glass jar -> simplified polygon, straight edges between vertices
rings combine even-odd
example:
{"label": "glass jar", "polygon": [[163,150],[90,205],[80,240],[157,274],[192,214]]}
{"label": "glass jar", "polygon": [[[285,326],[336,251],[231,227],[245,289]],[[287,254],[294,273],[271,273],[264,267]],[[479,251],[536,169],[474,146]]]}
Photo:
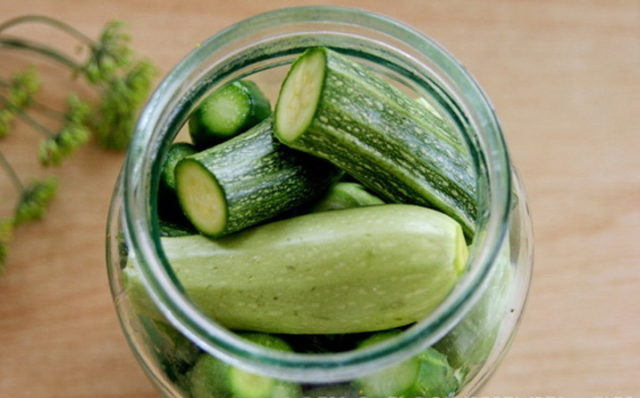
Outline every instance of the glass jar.
{"label": "glass jar", "polygon": [[[112,200],[107,237],[107,260],[112,293],[121,324],[133,351],[150,378],[167,397],[191,397],[197,373],[215,372],[214,368],[234,370],[237,377],[254,386],[274,383],[295,388],[278,390],[280,396],[320,396],[345,397],[382,395],[385,387],[408,377],[424,383],[419,396],[469,396],[478,390],[496,368],[514,334],[525,303],[532,268],[532,235],[524,191],[511,163],[496,116],[486,96],[460,63],[433,41],[409,27],[391,19],[361,10],[331,7],[302,7],[274,11],[249,18],[214,35],[186,56],[162,82],[143,111]],[[427,317],[391,338],[365,348],[334,353],[299,353],[276,351],[247,341],[203,315],[184,295],[163,253],[159,237],[155,197],[158,191],[159,170],[168,148],[199,101],[210,91],[229,81],[251,75],[273,99],[289,64],[306,48],[315,46],[328,46],[366,64],[403,89],[424,98],[467,142],[477,175],[478,206],[477,233],[470,248],[468,271],[438,308]],[[138,262],[146,293],[165,319],[152,319],[136,312],[126,285],[123,269],[133,256]],[[213,377],[205,380],[214,390],[230,380]],[[421,361],[419,375],[405,372],[411,361]],[[204,356],[211,359],[209,368],[195,365]]]}

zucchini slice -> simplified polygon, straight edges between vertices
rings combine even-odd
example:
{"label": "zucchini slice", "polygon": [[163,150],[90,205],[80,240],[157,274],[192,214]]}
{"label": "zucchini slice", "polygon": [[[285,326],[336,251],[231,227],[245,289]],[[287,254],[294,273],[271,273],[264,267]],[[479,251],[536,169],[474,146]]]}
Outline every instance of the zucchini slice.
{"label": "zucchini slice", "polygon": [[189,131],[193,142],[197,147],[204,149],[226,140],[252,127],[272,114],[269,101],[254,82],[246,80],[238,80],[221,87],[205,98],[192,114],[189,121]]}
{"label": "zucchini slice", "polygon": [[324,193],[341,174],[340,170],[324,160],[287,148],[274,139],[272,132],[272,124],[269,118],[241,135],[207,150],[185,158],[178,163],[175,171],[178,198],[183,211],[192,224],[203,234],[212,237],[220,237],[243,229],[259,223],[302,205]]}

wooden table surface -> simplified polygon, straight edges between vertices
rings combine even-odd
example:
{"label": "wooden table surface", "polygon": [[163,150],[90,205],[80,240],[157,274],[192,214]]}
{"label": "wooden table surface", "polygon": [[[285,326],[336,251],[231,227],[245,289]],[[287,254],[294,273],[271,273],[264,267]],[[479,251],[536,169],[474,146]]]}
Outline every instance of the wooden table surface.
{"label": "wooden table surface", "polygon": [[[354,1],[335,2],[385,13],[413,25],[448,48],[472,71],[493,101],[502,122],[513,157],[528,189],[536,236],[536,264],[528,307],[519,333],[502,366],[482,393],[486,396],[640,397],[640,115],[640,0],[581,1],[437,0]],[[158,396],[130,353],[116,319],[108,289],[104,258],[104,231],[110,193],[124,156],[90,144],[52,173],[60,177],[60,192],[46,220],[19,228],[12,243],[5,275],[0,278],[0,397],[88,397],[133,398]],[[1,0],[0,19],[27,13],[38,13],[59,17],[95,37],[104,23],[114,18],[128,20],[137,50],[158,64],[163,74],[199,41],[236,21],[257,13],[294,4],[283,0],[263,1],[123,1]],[[38,135],[22,126],[14,135],[0,142],[0,150],[11,159],[25,177],[43,173],[34,158]],[[45,100],[61,104],[64,88],[69,86],[62,71],[52,64],[40,63],[46,81]],[[33,58],[0,49],[0,77],[33,62]],[[34,26],[19,31],[65,44],[65,37]],[[7,178],[0,176],[0,204],[7,211],[13,198]]]}

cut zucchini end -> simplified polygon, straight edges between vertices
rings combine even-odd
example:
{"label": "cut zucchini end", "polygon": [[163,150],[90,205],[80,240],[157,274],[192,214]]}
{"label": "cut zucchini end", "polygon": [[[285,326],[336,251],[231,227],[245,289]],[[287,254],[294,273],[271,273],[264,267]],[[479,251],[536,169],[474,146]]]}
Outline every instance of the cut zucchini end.
{"label": "cut zucchini end", "polygon": [[161,178],[162,183],[171,190],[175,191],[176,187],[175,182],[175,167],[178,161],[185,157],[196,153],[196,150],[192,144],[183,142],[172,143],[169,149],[164,163],[162,167]]}
{"label": "cut zucchini end", "polygon": [[233,135],[241,129],[244,125],[252,105],[252,101],[247,90],[238,82],[234,82],[223,87],[219,90],[215,92],[202,104],[201,115],[201,123],[217,136],[222,137],[228,137]]}
{"label": "cut zucchini end", "polygon": [[314,118],[321,95],[326,72],[326,55],[324,47],[308,49],[295,61],[283,83],[275,109],[274,128],[275,136],[285,143],[295,141],[307,128]]}
{"label": "cut zucchini end", "polygon": [[178,198],[183,211],[187,217],[202,234],[215,237],[223,233],[226,226],[227,217],[226,202],[223,191],[216,179],[207,169],[198,162],[190,159],[182,159],[176,167],[176,185]]}

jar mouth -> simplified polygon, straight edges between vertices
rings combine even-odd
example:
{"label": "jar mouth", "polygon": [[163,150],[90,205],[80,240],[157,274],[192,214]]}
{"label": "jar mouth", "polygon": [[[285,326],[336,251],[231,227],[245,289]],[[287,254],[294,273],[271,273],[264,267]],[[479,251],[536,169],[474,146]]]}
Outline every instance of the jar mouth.
{"label": "jar mouth", "polygon": [[[132,252],[137,258],[142,278],[153,300],[168,320],[199,347],[230,363],[255,372],[301,382],[331,382],[349,380],[416,354],[441,339],[478,299],[507,231],[511,196],[510,162],[499,124],[491,105],[480,87],[456,59],[436,43],[410,27],[381,15],[351,8],[316,6],[275,10],[246,19],[214,35],[186,56],[167,76],[158,87],[140,116],[128,154],[122,178],[124,197],[124,229]],[[418,88],[438,99],[438,105],[464,135],[470,149],[478,177],[479,202],[478,233],[472,246],[468,272],[434,312],[396,337],[364,349],[330,354],[287,353],[268,349],[249,343],[201,313],[183,292],[164,255],[159,237],[154,197],[157,193],[161,160],[169,144],[197,102],[211,86],[231,77],[249,59],[250,73],[266,68],[265,62],[275,54],[289,60],[308,46],[323,45],[340,48],[340,43],[356,44],[341,49],[375,62],[425,84]],[[212,68],[213,56],[220,62]],[[269,52],[264,51],[265,43],[269,44]]]}

